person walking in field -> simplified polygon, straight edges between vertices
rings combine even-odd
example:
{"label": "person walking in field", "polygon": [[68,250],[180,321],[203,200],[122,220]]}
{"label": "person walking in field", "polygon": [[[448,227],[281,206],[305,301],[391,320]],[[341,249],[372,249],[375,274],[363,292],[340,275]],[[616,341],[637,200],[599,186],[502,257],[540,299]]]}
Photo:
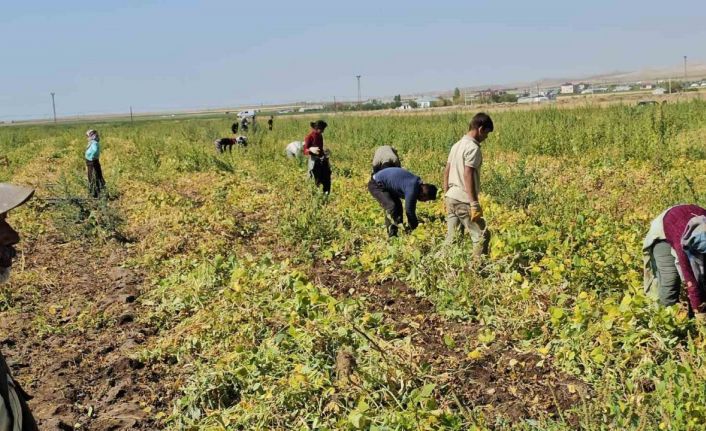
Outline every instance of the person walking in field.
{"label": "person walking in field", "polygon": [[[37,431],[38,427],[26,401],[32,399],[13,378],[4,356],[0,353],[0,431]],[[30,188],[0,182],[0,284],[7,282],[10,276],[12,261],[16,254],[14,247],[20,240],[19,234],[7,223],[7,216],[9,211],[22,205],[32,197],[34,190]]]}
{"label": "person walking in field", "polygon": [[375,172],[368,184],[368,189],[370,193],[380,204],[385,211],[385,225],[389,237],[397,236],[399,228],[403,222],[403,212],[401,199],[405,200],[404,211],[407,217],[407,233],[416,229],[419,223],[416,214],[416,207],[417,201],[423,202],[435,200],[437,196],[437,187],[431,184],[422,183],[421,178],[406,170],[398,167],[388,167]]}
{"label": "person walking in field", "polygon": [[489,237],[481,206],[479,202],[480,186],[480,176],[483,159],[481,149],[481,144],[494,129],[493,121],[486,113],[478,113],[472,119],[469,126],[469,131],[457,142],[451,148],[445,169],[443,183],[447,213],[447,229],[446,244],[452,243],[458,230],[465,230],[470,234],[474,247],[474,255],[478,257],[482,254],[487,252]]}
{"label": "person walking in field", "polygon": [[273,116],[270,116],[270,117],[267,122],[269,131],[272,131],[273,129]]}
{"label": "person walking in field", "polygon": [[682,284],[685,284],[689,307],[697,319],[706,323],[706,209],[693,205],[677,205],[666,210],[654,219],[643,242],[644,291],[665,307],[678,303]]}
{"label": "person walking in field", "polygon": [[372,174],[374,174],[385,168],[390,167],[401,167],[401,162],[396,149],[389,145],[385,145],[377,148],[374,154],[372,162]]}
{"label": "person walking in field", "polygon": [[317,187],[321,184],[324,194],[329,195],[331,186],[331,169],[328,156],[324,149],[323,133],[327,127],[327,123],[321,119],[317,121],[310,123],[311,131],[304,139],[303,151],[304,155],[309,157],[308,169],[311,178],[313,178]]}
{"label": "person walking in field", "polygon": [[244,133],[248,131],[248,127],[249,123],[247,117],[244,117],[241,121],[241,128]]}
{"label": "person walking in field", "polygon": [[231,126],[231,130],[234,136],[238,134],[238,132],[239,125],[237,121],[235,121],[235,122],[233,122]]}
{"label": "person walking in field", "polygon": [[98,197],[100,193],[105,187],[105,183],[99,158],[101,150],[100,145],[100,138],[98,132],[95,130],[91,129],[86,132],[88,143],[84,154],[86,162],[89,187],[89,191],[94,198]]}

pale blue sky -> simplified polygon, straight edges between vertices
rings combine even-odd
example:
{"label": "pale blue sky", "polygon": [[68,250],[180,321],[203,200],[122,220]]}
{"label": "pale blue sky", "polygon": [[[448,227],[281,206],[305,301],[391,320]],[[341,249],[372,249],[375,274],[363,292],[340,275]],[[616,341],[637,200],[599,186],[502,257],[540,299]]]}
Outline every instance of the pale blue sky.
{"label": "pale blue sky", "polygon": [[51,116],[50,91],[56,92],[58,115],[125,112],[131,104],[137,112],[309,100],[356,99],[355,74],[362,74],[362,97],[379,96],[538,79],[679,65],[686,54],[694,62],[706,62],[706,6],[697,0],[653,1],[494,1],[452,0],[418,1],[270,1],[181,0],[161,1],[111,0],[1,0],[0,19],[0,120]]}

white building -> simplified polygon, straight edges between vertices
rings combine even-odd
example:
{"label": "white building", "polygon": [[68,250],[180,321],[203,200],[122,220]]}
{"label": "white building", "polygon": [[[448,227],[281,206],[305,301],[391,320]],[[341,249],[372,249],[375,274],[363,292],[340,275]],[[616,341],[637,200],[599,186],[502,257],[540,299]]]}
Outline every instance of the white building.
{"label": "white building", "polygon": [[410,102],[404,101],[406,102],[402,102],[400,106],[397,108],[395,109],[402,110],[411,110],[412,108]]}
{"label": "white building", "polygon": [[666,93],[666,91],[664,88],[658,87],[659,88],[655,88],[652,92],[653,95],[662,95]]}
{"label": "white building", "polygon": [[575,85],[571,83],[566,83],[561,85],[560,89],[560,93],[563,94],[574,94],[576,91],[576,85]]}
{"label": "white building", "polygon": [[431,104],[439,100],[437,98],[423,97],[416,99],[416,102],[419,108],[425,109],[426,108],[431,108],[431,106],[433,105]]}
{"label": "white building", "polygon": [[542,94],[538,94],[540,95],[532,95],[518,98],[517,103],[537,103],[548,102],[550,99],[546,96]]}
{"label": "white building", "polygon": [[298,112],[304,112],[318,110],[323,110],[324,106],[320,104],[308,104],[298,109]]}

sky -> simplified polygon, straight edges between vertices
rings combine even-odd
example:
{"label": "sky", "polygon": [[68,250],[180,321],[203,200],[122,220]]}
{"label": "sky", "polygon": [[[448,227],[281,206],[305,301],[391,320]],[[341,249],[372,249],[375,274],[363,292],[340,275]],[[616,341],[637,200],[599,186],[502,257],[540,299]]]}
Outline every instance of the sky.
{"label": "sky", "polygon": [[135,112],[146,112],[311,101],[357,100],[356,75],[361,74],[362,98],[452,89],[456,87],[509,83],[555,77],[577,77],[606,72],[680,66],[684,54],[693,62],[706,63],[706,10],[699,0],[676,0],[668,2],[623,0],[561,1],[393,0],[317,1],[135,0],[0,0],[0,120],[51,117],[51,92],[56,93],[57,116],[128,112],[131,105]]}

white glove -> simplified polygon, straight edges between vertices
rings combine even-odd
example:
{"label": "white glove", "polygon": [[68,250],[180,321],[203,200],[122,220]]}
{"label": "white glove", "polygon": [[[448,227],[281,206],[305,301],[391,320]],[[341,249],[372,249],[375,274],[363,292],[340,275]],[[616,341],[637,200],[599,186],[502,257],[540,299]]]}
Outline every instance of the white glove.
{"label": "white glove", "polygon": [[309,150],[310,153],[315,155],[319,155],[320,151],[320,148],[316,147],[310,147]]}

